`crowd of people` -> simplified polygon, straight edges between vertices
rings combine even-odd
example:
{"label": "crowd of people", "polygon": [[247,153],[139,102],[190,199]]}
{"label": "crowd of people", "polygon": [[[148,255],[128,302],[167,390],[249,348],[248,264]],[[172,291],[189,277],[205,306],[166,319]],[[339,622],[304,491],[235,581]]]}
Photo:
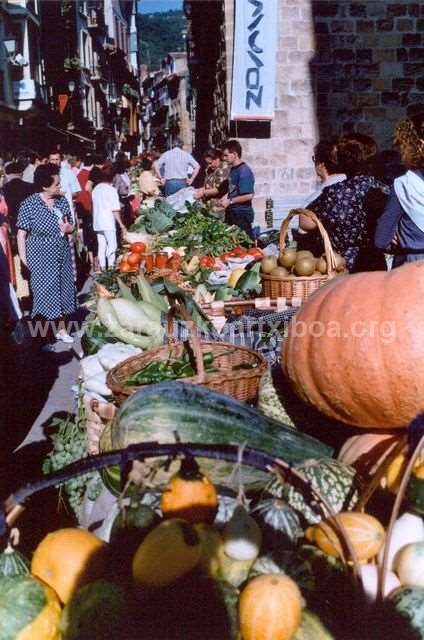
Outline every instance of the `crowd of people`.
{"label": "crowd of people", "polygon": [[[207,202],[214,216],[243,229],[253,238],[254,173],[242,158],[242,147],[237,140],[229,140],[221,150],[211,148],[205,152],[203,169],[194,157],[183,149],[181,141],[175,140],[173,147],[161,155],[147,154],[130,161],[121,153],[112,161],[96,155],[63,155],[56,148],[44,157],[33,153],[0,161],[0,326],[12,325],[19,318],[26,299],[31,299],[31,319],[54,325],[55,333],[49,338],[71,343],[74,339],[66,332],[66,319],[76,311],[78,260],[82,248],[88,273],[114,267],[119,246],[134,218],[140,201],[172,196],[180,190],[193,186],[192,198]],[[396,129],[394,139],[399,151],[379,154],[376,143],[371,137],[354,133],[336,139],[319,141],[312,158],[319,182],[317,190],[305,198],[304,207],[314,212],[327,230],[334,250],[345,258],[349,272],[387,269],[385,254],[394,253],[394,267],[409,261],[424,259],[424,111],[410,114]],[[310,249],[318,256],[323,244],[314,222],[309,216],[299,215],[299,227],[292,232],[299,248]],[[138,187],[134,190],[134,168]]]}
{"label": "crowd of people", "polygon": [[[79,259],[82,248],[87,272],[102,271],[115,266],[118,248],[134,218],[139,202],[161,196],[167,197],[193,184],[201,168],[199,163],[183,149],[181,141],[176,139],[172,149],[160,155],[148,154],[131,162],[121,153],[112,161],[95,155],[64,155],[56,148],[43,157],[35,153],[0,160],[0,233],[1,245],[0,275],[2,290],[0,327],[13,325],[19,319],[29,300],[32,320],[47,327],[39,333],[46,336],[45,348],[49,350],[54,339],[69,343],[74,341],[66,330],[68,318],[75,312]],[[193,199],[208,201],[215,215],[240,225],[250,234],[253,215],[251,203],[254,193],[253,174],[241,160],[241,147],[237,141],[229,141],[223,153],[211,148],[205,154],[204,186],[193,191]],[[136,189],[130,178],[131,163],[138,168]],[[229,170],[223,169],[222,156],[227,160]]]}

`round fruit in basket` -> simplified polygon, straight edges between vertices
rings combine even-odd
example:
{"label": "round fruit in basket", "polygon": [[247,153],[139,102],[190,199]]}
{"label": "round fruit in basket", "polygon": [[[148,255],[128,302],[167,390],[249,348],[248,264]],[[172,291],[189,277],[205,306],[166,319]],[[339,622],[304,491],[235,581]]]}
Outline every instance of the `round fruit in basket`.
{"label": "round fruit in basket", "polygon": [[289,271],[285,268],[281,266],[277,266],[272,270],[270,274],[271,276],[283,278],[289,276]]}
{"label": "round fruit in basket", "polygon": [[288,248],[279,255],[278,261],[281,266],[287,269],[289,269],[294,265],[296,261],[297,253],[294,248]]}
{"label": "round fruit in basket", "polygon": [[126,260],[129,265],[133,267],[136,267],[140,264],[141,260],[141,254],[139,253],[133,252],[127,256]]}
{"label": "round fruit in basket", "polygon": [[314,273],[315,269],[315,258],[306,255],[302,255],[296,259],[294,267],[294,271],[297,276],[304,277],[309,277]]}
{"label": "round fruit in basket", "polygon": [[261,265],[261,271],[264,273],[269,274],[278,266],[277,263],[277,258],[274,256],[267,256],[262,260]]}

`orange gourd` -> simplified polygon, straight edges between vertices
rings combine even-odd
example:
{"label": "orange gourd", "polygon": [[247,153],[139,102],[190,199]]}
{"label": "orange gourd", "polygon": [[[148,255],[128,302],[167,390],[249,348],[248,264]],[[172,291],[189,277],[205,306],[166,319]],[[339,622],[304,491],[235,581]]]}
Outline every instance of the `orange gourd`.
{"label": "orange gourd", "polygon": [[282,366],[289,380],[300,397],[331,418],[360,427],[384,429],[403,428],[424,409],[424,336],[419,320],[422,314],[422,302],[424,294],[424,261],[418,261],[387,272],[368,272],[334,279],[316,292],[305,302],[290,323],[288,336],[283,345]]}
{"label": "orange gourd", "polygon": [[300,624],[301,619],[302,601],[301,594],[296,584],[291,578],[278,574],[268,574],[251,579],[240,595],[239,604],[239,621],[242,640],[291,640]]}
{"label": "orange gourd", "polygon": [[102,541],[95,535],[83,529],[75,528],[65,528],[49,533],[40,543],[34,553],[31,565],[31,573],[53,588],[63,603],[67,603],[75,591],[83,585],[102,576],[106,566],[106,548]]}
{"label": "orange gourd", "polygon": [[195,460],[190,458],[186,458],[182,461],[180,470],[171,479],[169,483],[163,492],[161,499],[161,509],[165,518],[182,518],[187,521],[193,523],[213,523],[218,507],[218,497],[214,486],[206,475],[201,472]]}
{"label": "orange gourd", "polygon": [[[383,546],[385,538],[385,530],[379,521],[374,517],[364,513],[350,512],[343,512],[338,514],[338,518],[341,523],[360,562],[366,562],[377,554]],[[342,545],[340,541],[339,534],[332,517],[322,521],[317,525],[308,528],[305,533],[305,537],[310,541],[315,543],[320,549],[329,555],[335,557],[342,557]]]}

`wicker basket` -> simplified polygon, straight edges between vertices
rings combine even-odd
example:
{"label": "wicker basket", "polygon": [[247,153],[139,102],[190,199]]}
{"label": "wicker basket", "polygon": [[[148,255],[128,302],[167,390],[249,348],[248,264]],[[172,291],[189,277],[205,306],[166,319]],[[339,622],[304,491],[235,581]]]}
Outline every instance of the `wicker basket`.
{"label": "wicker basket", "polygon": [[[180,378],[182,382],[202,385],[212,390],[230,395],[241,401],[253,401],[256,397],[258,392],[260,379],[267,369],[267,363],[262,355],[251,349],[228,343],[211,341],[200,341],[195,329],[193,320],[184,308],[177,307],[187,321],[187,327],[190,333],[190,338],[189,342],[193,352],[193,360],[198,374],[193,377]],[[116,402],[120,404],[129,396],[138,390],[138,386],[126,386],[125,382],[129,376],[154,361],[168,361],[172,362],[181,357],[187,345],[185,342],[175,342],[173,338],[168,337],[168,344],[149,350],[144,353],[129,358],[112,369],[108,373],[106,383],[112,391]],[[211,352],[215,355],[214,364],[219,371],[215,372],[205,372],[203,364],[203,354]],[[168,318],[168,336],[171,336],[173,313],[169,313]],[[244,368],[239,365],[248,365],[253,368]]]}
{"label": "wicker basket", "polygon": [[83,402],[87,421],[86,425],[87,443],[87,453],[90,455],[94,455],[99,453],[99,444],[100,438],[105,427],[112,422],[116,412],[116,408],[114,404],[107,402],[100,402],[94,399],[89,395],[85,394],[83,398]]}
{"label": "wicker basket", "polygon": [[318,276],[300,277],[281,277],[262,274],[263,290],[263,295],[274,299],[281,297],[288,299],[297,298],[303,301],[315,291],[323,285],[330,279],[336,276],[336,264],[335,255],[331,245],[329,237],[324,227],[317,217],[312,211],[305,209],[293,209],[282,223],[280,231],[280,237],[279,244],[280,252],[283,252],[285,247],[285,240],[288,232],[289,224],[293,217],[301,214],[310,218],[315,222],[324,242],[325,254],[328,267],[328,274]]}

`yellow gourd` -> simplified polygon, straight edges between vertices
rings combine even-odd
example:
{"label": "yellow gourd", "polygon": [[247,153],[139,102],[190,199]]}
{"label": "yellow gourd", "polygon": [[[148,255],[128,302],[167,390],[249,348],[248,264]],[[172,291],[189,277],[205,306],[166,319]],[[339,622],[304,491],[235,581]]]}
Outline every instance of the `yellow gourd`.
{"label": "yellow gourd", "polygon": [[237,268],[233,270],[232,269],[228,282],[228,286],[233,289],[236,285],[239,279],[245,271],[246,270],[241,268]]}
{"label": "yellow gourd", "polygon": [[202,547],[199,535],[193,525],[181,519],[171,519],[163,522],[156,527],[146,536],[136,552],[132,564],[132,574],[136,585],[147,588],[162,587],[170,584],[192,571],[199,564],[202,554]]}

